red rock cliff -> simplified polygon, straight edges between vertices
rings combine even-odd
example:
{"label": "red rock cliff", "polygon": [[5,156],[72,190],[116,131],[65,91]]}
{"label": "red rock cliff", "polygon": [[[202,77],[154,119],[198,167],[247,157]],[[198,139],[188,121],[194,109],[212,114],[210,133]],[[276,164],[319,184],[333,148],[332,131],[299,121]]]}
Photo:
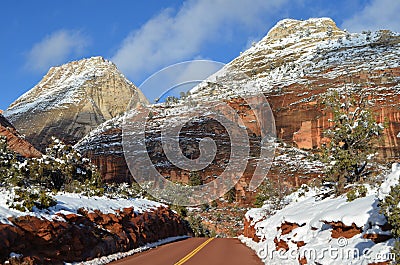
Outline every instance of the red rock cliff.
{"label": "red rock cliff", "polygon": [[104,214],[98,211],[90,212],[81,209],[78,214],[58,215],[65,221],[55,220],[51,221],[31,216],[25,216],[8,219],[13,225],[0,224],[0,239],[2,243],[0,250],[0,262],[4,262],[8,259],[11,252],[24,255],[20,260],[24,264],[65,264],[62,262],[68,262],[88,260],[118,252],[125,252],[131,249],[172,236],[190,235],[191,231],[183,220],[168,208],[161,208],[141,214],[134,212],[132,208],[126,208],[114,214]]}
{"label": "red rock cliff", "polygon": [[2,136],[6,137],[7,141],[8,147],[15,152],[25,157],[37,157],[41,156],[41,153],[28,142],[22,138],[13,125],[1,114],[0,115],[0,136]]}
{"label": "red rock cliff", "polygon": [[[400,35],[389,31],[379,31],[372,33],[351,34],[339,29],[332,20],[323,18],[304,21],[285,20],[277,24],[265,38],[231,62],[218,74],[216,79],[219,84],[233,84],[235,89],[229,86],[206,86],[191,94],[191,99],[198,103],[216,100],[224,100],[237,111],[248,129],[250,139],[254,141],[251,152],[257,154],[258,129],[254,122],[255,115],[243,105],[239,96],[251,92],[262,93],[267,97],[275,118],[277,136],[285,142],[303,149],[311,149],[319,146],[323,140],[323,132],[329,125],[329,116],[318,103],[329,90],[343,91],[358,88],[370,99],[378,122],[387,121],[389,126],[385,129],[384,141],[380,147],[381,156],[391,160],[400,157],[400,143],[398,136],[400,129],[399,90],[400,70],[397,59],[400,55]],[[79,148],[96,162],[102,169],[104,177],[109,181],[119,181],[130,178],[124,161],[121,144],[121,129],[117,123],[112,129],[107,129],[92,135],[83,143],[78,144]],[[216,143],[227,143],[227,137],[214,121],[205,119],[199,123],[190,123],[182,134],[183,139],[182,152],[196,156],[196,139],[213,134]],[[157,139],[158,132],[156,126],[148,130],[155,136],[148,141],[149,154],[160,173],[178,181],[187,181],[189,173],[172,166],[166,159]],[[220,151],[212,164],[201,172],[204,181],[209,181],[223,169],[229,153],[226,147],[221,146]],[[286,185],[298,186],[309,180],[298,177],[304,174],[300,171],[292,176],[281,170],[288,165],[284,162],[271,170],[272,178],[281,180]],[[153,106],[154,113],[163,112],[167,115],[155,115],[154,120],[161,123],[167,120],[178,119],[184,116],[177,106]],[[250,159],[246,171],[236,187],[238,200],[246,196],[251,198],[252,194],[246,192],[252,173],[254,160]],[[320,171],[304,171],[306,177],[317,177]],[[251,89],[243,89],[249,84],[253,85]],[[118,162],[114,166],[111,161]],[[243,79],[243,73],[248,77]]]}

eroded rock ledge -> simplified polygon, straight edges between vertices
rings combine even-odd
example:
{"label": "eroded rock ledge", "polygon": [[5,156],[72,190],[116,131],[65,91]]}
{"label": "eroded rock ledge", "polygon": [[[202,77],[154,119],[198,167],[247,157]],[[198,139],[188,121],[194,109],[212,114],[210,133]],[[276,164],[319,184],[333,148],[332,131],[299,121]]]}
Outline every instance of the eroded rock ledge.
{"label": "eroded rock ledge", "polygon": [[77,214],[58,214],[59,219],[52,221],[31,216],[25,216],[8,219],[12,224],[0,224],[0,239],[1,243],[0,254],[0,262],[2,263],[8,260],[12,252],[24,255],[18,261],[14,261],[10,264],[65,264],[62,262],[69,262],[87,260],[119,252],[125,252],[131,249],[172,236],[191,235],[191,231],[186,222],[171,210],[162,206],[157,209],[139,214],[131,208],[126,208],[115,213],[104,214],[99,211],[89,212],[81,208]]}

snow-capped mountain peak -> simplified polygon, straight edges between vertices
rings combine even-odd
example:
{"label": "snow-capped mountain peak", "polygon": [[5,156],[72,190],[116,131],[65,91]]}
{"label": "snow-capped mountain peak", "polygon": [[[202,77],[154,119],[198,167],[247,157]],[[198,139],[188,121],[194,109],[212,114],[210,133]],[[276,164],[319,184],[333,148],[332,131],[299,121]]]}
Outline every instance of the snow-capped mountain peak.
{"label": "snow-capped mountain peak", "polygon": [[105,121],[124,113],[132,97],[140,103],[147,104],[147,100],[140,90],[121,73],[113,63],[101,57],[93,57],[50,68],[48,72],[38,84],[14,102],[10,106],[4,114],[15,126],[20,132],[27,135],[28,140],[40,148],[52,136],[57,136],[70,143],[74,143],[100,124]]}
{"label": "snow-capped mountain peak", "polygon": [[270,43],[277,42],[281,42],[285,39],[303,38],[307,39],[316,38],[331,38],[345,35],[345,32],[338,28],[333,20],[329,18],[310,18],[312,19],[305,20],[285,19],[278,22],[268,33],[261,41]]}
{"label": "snow-capped mountain peak", "polygon": [[80,91],[85,82],[93,81],[96,85],[96,79],[110,72],[121,76],[126,83],[133,86],[133,84],[119,73],[114,63],[98,56],[71,62],[60,66],[51,67],[47,73],[37,85],[23,95],[13,103],[9,107],[6,113],[7,116],[12,116],[25,110],[37,111],[39,109],[49,109],[61,107],[66,104],[77,103],[85,98],[81,91]]}

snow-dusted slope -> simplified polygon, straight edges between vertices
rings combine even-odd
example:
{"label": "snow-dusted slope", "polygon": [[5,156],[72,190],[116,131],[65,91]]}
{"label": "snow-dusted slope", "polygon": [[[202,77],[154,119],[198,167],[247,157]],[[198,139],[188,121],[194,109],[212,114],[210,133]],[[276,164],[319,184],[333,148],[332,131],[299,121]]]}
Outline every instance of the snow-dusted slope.
{"label": "snow-dusted slope", "polygon": [[72,62],[56,67],[52,67],[38,84],[14,102],[10,106],[4,114],[14,125],[22,133],[37,146],[44,144],[49,137],[54,136],[60,137],[69,142],[75,142],[103,122],[124,112],[131,99],[147,104],[147,100],[138,88],[137,88],[121,74],[113,63],[100,57],[94,57]]}
{"label": "snow-dusted slope", "polygon": [[[385,131],[385,139],[382,154],[388,157],[395,157],[399,155],[400,113],[399,109],[400,79],[400,34],[387,31],[349,33],[338,28],[330,18],[316,18],[303,21],[288,19],[281,21],[269,31],[268,35],[239,56],[207,80],[221,85],[203,83],[193,89],[189,97],[177,103],[152,105],[154,118],[157,122],[153,129],[159,124],[167,125],[177,119],[182,119],[190,109],[190,101],[201,106],[202,102],[231,99],[232,106],[238,109],[242,106],[234,102],[238,95],[248,95],[252,93],[264,93],[274,113],[278,137],[287,143],[296,145],[300,148],[311,149],[320,145],[323,132],[329,124],[328,119],[318,102],[327,90],[334,89],[341,91],[345,89],[362,88],[362,93],[369,95],[379,122],[390,121]],[[105,123],[78,144],[79,149],[94,151],[89,154],[107,172],[103,172],[110,180],[115,175],[126,175],[127,169],[124,163],[121,141],[121,123],[117,120]],[[115,162],[116,154],[120,163],[116,170],[106,163],[110,160],[106,156],[112,156]],[[252,116],[246,114],[249,123],[251,126]],[[197,136],[201,137],[201,130]]]}
{"label": "snow-dusted slope", "polygon": [[[304,257],[309,264],[319,262],[318,264],[368,264],[374,262],[381,262],[391,259],[390,249],[395,243],[386,227],[386,219],[380,212],[378,205],[379,199],[383,199],[389,192],[391,186],[399,183],[400,171],[400,164],[394,164],[391,173],[387,176],[380,188],[370,188],[366,196],[350,202],[347,201],[346,196],[322,199],[320,189],[301,189],[286,198],[288,205],[271,216],[267,216],[268,208],[268,203],[262,208],[252,209],[246,215],[247,219],[254,228],[256,235],[261,240],[257,243],[248,238],[242,236],[241,240],[254,249],[266,264],[298,264]],[[278,248],[282,248],[279,253]]]}
{"label": "snow-dusted slope", "polygon": [[114,213],[118,210],[123,210],[123,208],[128,208],[132,207],[135,212],[140,213],[147,211],[153,210],[164,205],[150,200],[137,198],[128,199],[118,198],[112,199],[108,197],[97,197],[99,196],[90,197],[74,193],[59,193],[53,197],[57,201],[57,205],[44,210],[42,210],[35,208],[33,212],[22,212],[9,207],[9,203],[13,201],[14,194],[12,190],[0,189],[0,223],[4,223],[8,224],[10,223],[7,218],[28,215],[44,218],[51,220],[55,219],[60,221],[60,218],[57,214],[61,213],[65,215],[70,214],[77,214],[78,209],[82,208],[90,212],[97,210],[105,214]]}
{"label": "snow-dusted slope", "polygon": [[105,197],[88,197],[80,194],[64,193],[59,193],[53,196],[57,202],[55,206],[41,210],[34,207],[32,212],[21,212],[9,207],[15,192],[11,189],[0,188],[0,236],[1,240],[0,259],[0,264],[65,264],[82,264],[74,261],[87,261],[95,259],[85,264],[104,264],[158,245],[187,237],[191,232],[185,222],[175,213],[162,204],[144,199],[126,197],[122,198],[115,194],[107,194],[113,198]]}
{"label": "snow-dusted slope", "polygon": [[[352,33],[339,29],[330,18],[313,18],[305,21],[286,19],[277,23],[262,40],[255,44],[211,77],[209,81],[218,83],[218,86],[203,83],[193,89],[191,97],[199,101],[221,100],[246,95],[263,93],[267,98],[274,112],[277,127],[278,137],[301,148],[310,149],[321,145],[322,133],[328,126],[327,117],[319,104],[323,95],[329,90],[348,91],[359,89],[358,93],[368,96],[379,123],[387,120],[389,124],[385,131],[385,139],[381,154],[387,157],[397,157],[400,153],[400,142],[396,136],[400,130],[399,102],[400,88],[400,34],[385,29],[374,32],[366,31],[359,33]],[[247,77],[243,78],[244,73]]]}
{"label": "snow-dusted slope", "polygon": [[[341,76],[360,73],[366,71],[375,71],[396,68],[400,67],[400,34],[385,30],[373,32],[367,31],[360,33],[350,33],[337,27],[334,21],[329,18],[313,18],[304,21],[289,19],[282,20],[275,25],[263,39],[244,52],[218,72],[210,79],[222,83],[230,83],[236,71],[237,81],[241,84],[242,92],[237,85],[233,91],[229,86],[221,87],[219,93],[209,93],[215,88],[202,84],[192,90],[196,98],[207,97],[225,98],[230,95],[240,93],[278,92],[280,88],[289,86],[293,84],[305,84],[311,89],[315,86],[321,86],[320,81],[325,79],[332,80]],[[333,88],[343,89],[345,82],[349,88],[353,85],[360,86],[357,80],[349,79],[336,84]],[[242,73],[246,74],[250,79],[242,81]],[[400,92],[400,86],[396,85],[396,90]],[[245,85],[251,80],[251,86]]]}

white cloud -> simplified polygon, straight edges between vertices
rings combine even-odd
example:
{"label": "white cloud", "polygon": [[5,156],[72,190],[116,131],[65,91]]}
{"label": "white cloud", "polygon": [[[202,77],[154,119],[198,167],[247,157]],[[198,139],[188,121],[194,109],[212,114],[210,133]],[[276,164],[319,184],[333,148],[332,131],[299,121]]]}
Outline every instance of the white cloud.
{"label": "white cloud", "polygon": [[265,30],[265,24],[261,22],[270,14],[274,14],[290,0],[268,1],[264,0],[242,1],[220,0],[187,0],[177,12],[168,8],[151,19],[139,29],[130,33],[125,39],[112,59],[124,73],[134,80],[142,78],[144,74],[149,74],[167,65],[192,58],[199,55],[201,48],[210,43],[220,42],[236,30],[249,31],[261,28]]}
{"label": "white cloud", "polygon": [[25,66],[30,70],[37,72],[42,72],[47,70],[51,67],[65,62],[66,58],[67,60],[69,56],[73,56],[82,55],[84,48],[88,45],[88,41],[87,37],[83,36],[80,31],[68,30],[60,30],[48,35],[39,42],[33,45],[33,46],[27,55],[27,61]]}
{"label": "white cloud", "polygon": [[395,31],[400,31],[399,15],[400,13],[400,1],[396,0],[372,0],[372,2],[365,6],[362,10],[343,22],[342,27],[347,29],[352,32],[360,32],[363,30],[370,30],[389,29]]}
{"label": "white cloud", "polygon": [[203,80],[216,72],[224,66],[223,63],[207,60],[194,60],[180,63],[169,66],[157,72],[144,81],[140,88],[150,100],[161,97],[165,93],[174,93],[179,96],[179,91],[188,91]]}

